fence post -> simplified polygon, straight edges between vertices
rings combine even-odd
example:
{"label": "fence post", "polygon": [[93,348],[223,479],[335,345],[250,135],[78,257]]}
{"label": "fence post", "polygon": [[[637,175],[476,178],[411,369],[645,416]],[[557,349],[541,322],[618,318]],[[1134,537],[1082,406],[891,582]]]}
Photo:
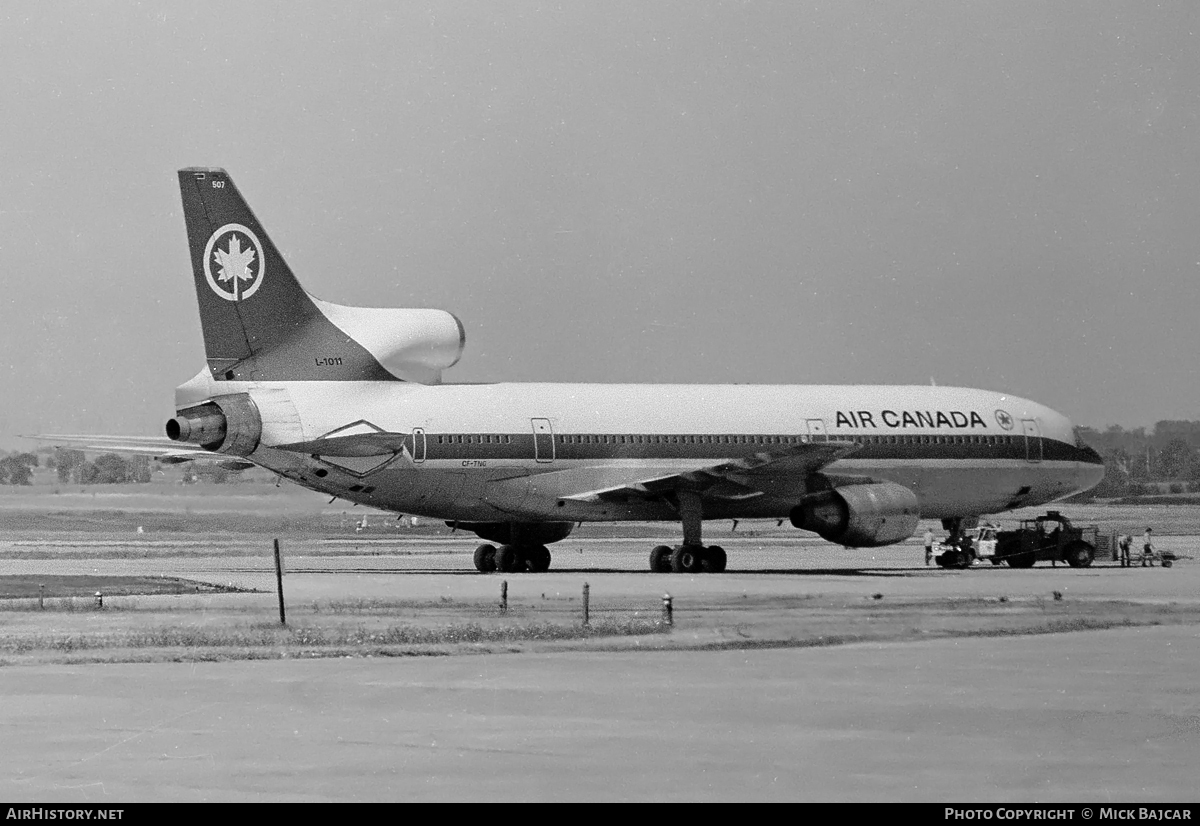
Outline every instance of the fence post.
{"label": "fence post", "polygon": [[501,584],[500,592],[501,598],[501,603],[500,607],[502,613],[506,613],[508,608],[508,584],[505,579]]}
{"label": "fence post", "polygon": [[44,605],[45,585],[40,583],[39,588],[39,609],[44,610]]}
{"label": "fence post", "polygon": [[274,538],[274,557],[277,579],[277,589],[279,608],[279,612],[281,625],[286,625],[285,606],[282,584],[282,567],[280,545],[278,538]]}
{"label": "fence post", "polygon": [[590,588],[589,584],[585,582],[582,589],[583,613],[583,625],[588,627],[589,621],[589,600]]}

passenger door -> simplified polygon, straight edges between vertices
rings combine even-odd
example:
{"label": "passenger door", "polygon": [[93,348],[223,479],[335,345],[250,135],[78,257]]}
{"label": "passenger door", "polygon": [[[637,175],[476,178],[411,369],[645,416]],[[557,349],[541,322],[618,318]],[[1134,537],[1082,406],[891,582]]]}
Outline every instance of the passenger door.
{"label": "passenger door", "polygon": [[823,419],[808,419],[807,424],[808,434],[810,442],[824,442],[828,440],[825,424]]}
{"label": "passenger door", "polygon": [[534,459],[540,463],[549,463],[555,460],[555,450],[554,437],[550,421],[544,418],[535,418],[531,420],[534,437]]}
{"label": "passenger door", "polygon": [[1036,419],[1022,419],[1026,448],[1026,458],[1029,463],[1036,463],[1042,461],[1042,442],[1040,438],[1040,429]]}

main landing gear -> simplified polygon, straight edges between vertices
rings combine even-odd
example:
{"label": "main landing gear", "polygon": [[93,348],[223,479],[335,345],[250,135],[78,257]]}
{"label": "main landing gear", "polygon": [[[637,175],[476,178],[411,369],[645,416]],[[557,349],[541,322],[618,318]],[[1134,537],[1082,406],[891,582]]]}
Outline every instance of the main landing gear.
{"label": "main landing gear", "polygon": [[683,545],[672,547],[662,545],[655,547],[650,553],[650,571],[656,573],[696,573],[707,572],[720,573],[726,569],[727,554],[720,546],[703,546],[701,541],[702,507],[700,495],[692,491],[679,491],[677,496],[683,528]]}
{"label": "main landing gear", "polygon": [[497,548],[490,544],[484,544],[477,547],[474,554],[474,564],[479,572],[488,573],[496,571],[506,573],[531,572],[544,572],[549,569],[551,562],[551,552],[543,545],[502,545]]}
{"label": "main landing gear", "polygon": [[727,559],[726,552],[719,546],[685,545],[673,547],[662,545],[655,547],[650,553],[650,571],[657,573],[695,573],[708,572],[719,573],[725,571]]}

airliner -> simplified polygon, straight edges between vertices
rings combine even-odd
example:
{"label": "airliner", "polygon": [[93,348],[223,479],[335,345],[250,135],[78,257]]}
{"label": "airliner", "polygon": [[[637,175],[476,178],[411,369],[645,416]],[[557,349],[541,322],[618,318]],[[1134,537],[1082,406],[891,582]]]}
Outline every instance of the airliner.
{"label": "airliner", "polygon": [[1095,486],[1104,474],[1099,454],[1077,440],[1070,420],[1046,406],[1004,393],[945,386],[841,386],[517,383],[457,384],[441,379],[465,350],[465,328],[455,316],[442,310],[349,307],[317,299],[305,291],[223,168],[184,168],[178,174],[207,360],[206,368],[175,391],[176,415],[165,424],[172,450],[146,442],[139,447],[172,462],[204,457],[235,467],[260,466],[307,488],[377,509],[434,518],[475,533],[483,540],[473,557],[480,572],[548,571],[552,561],[547,546],[565,538],[582,522],[671,521],[681,524],[681,543],[653,547],[648,564],[652,572],[696,573],[725,571],[727,552],[702,540],[705,519],[777,518],[844,547],[881,547],[909,539],[922,518],[939,520],[952,535],[975,524],[981,515],[1050,502]]}

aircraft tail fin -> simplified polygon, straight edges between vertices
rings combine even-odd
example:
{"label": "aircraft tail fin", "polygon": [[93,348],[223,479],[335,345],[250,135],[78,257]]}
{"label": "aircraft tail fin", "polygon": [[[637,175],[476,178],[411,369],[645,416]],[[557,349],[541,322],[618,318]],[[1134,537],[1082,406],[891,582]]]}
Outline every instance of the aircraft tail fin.
{"label": "aircraft tail fin", "polygon": [[184,168],[178,174],[208,364],[214,380],[263,381],[410,380],[428,383],[440,382],[440,369],[457,361],[463,343],[462,326],[450,314],[432,310],[393,310],[345,307],[318,300],[306,293],[227,173],[221,168]]}

